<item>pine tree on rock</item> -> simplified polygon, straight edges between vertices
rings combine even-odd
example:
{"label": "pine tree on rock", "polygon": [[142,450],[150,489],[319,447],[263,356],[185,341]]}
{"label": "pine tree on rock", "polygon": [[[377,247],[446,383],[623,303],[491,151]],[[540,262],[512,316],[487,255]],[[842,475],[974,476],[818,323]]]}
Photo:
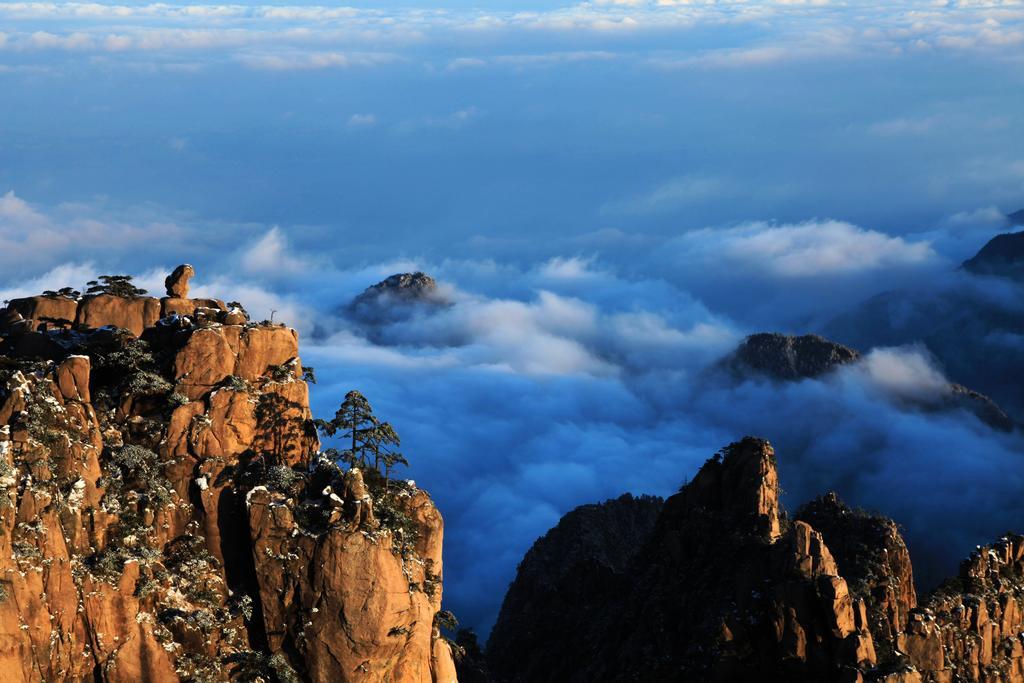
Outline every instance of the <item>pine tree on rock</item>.
{"label": "pine tree on rock", "polygon": [[317,420],[316,425],[325,436],[334,436],[341,432],[342,439],[350,439],[350,448],[340,453],[340,458],[352,466],[366,466],[368,462],[368,452],[373,452],[373,443],[374,435],[380,424],[374,416],[370,402],[358,391],[354,390],[347,393],[344,400],[331,421]]}
{"label": "pine tree on rock", "polygon": [[326,454],[331,458],[345,462],[351,467],[369,468],[371,455],[374,472],[381,472],[382,465],[385,482],[385,491],[389,488],[390,474],[396,465],[409,465],[408,460],[397,449],[402,441],[390,422],[382,422],[374,415],[370,402],[359,392],[354,390],[347,393],[344,400],[331,421],[316,420],[316,426],[325,436],[332,437],[340,434],[342,438],[349,440],[349,448],[340,452],[335,449],[327,449]]}

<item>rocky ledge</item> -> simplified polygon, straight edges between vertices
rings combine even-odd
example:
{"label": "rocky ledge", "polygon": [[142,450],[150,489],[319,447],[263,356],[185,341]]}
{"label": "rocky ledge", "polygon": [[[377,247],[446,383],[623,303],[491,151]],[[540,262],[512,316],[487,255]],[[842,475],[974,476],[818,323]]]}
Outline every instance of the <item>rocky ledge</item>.
{"label": "rocky ledge", "polygon": [[0,681],[444,681],[456,680],[450,648],[437,626],[441,595],[443,520],[427,494],[408,482],[381,483],[367,471],[365,484],[320,455],[295,331],[278,324],[250,322],[240,306],[187,298],[191,266],[181,266],[167,279],[168,296],[160,299],[140,295],[122,282],[106,283],[112,291],[81,296],[69,289],[12,301],[3,312],[0,366]]}

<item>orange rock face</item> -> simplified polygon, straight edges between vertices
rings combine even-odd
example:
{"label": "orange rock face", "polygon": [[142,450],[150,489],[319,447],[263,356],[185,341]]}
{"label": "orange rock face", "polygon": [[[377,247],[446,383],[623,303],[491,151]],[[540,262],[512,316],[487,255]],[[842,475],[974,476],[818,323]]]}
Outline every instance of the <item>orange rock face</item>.
{"label": "orange rock face", "polygon": [[[441,556],[419,556],[418,561],[397,561],[393,551],[394,539],[390,531],[370,533],[333,533],[317,539],[302,536],[285,497],[260,488],[252,490],[247,501],[252,529],[259,530],[253,546],[264,622],[271,647],[281,647],[290,636],[307,664],[313,680],[408,681],[450,681],[451,657],[437,656],[438,639],[432,622],[440,607],[440,593],[432,586],[441,570]],[[431,540],[430,545],[439,548],[442,532],[439,516],[435,516],[436,526],[419,528]],[[411,507],[428,500],[422,492],[412,492],[404,501]],[[302,596],[298,602],[288,596]]]}
{"label": "orange rock face", "polygon": [[151,297],[137,297],[131,298],[102,294],[83,298],[78,307],[75,321],[76,325],[87,328],[97,328],[107,326],[113,326],[127,329],[137,336],[146,328],[153,326],[160,317],[160,301]]}
{"label": "orange rock face", "polygon": [[76,300],[63,297],[55,297],[38,296],[11,300],[8,305],[8,310],[16,313],[25,320],[29,321],[28,328],[34,330],[46,326],[57,326],[74,323],[76,317],[78,305]]}
{"label": "orange rock face", "polygon": [[[227,325],[209,321],[152,327],[162,308],[158,299],[95,296],[75,304],[78,324],[125,327],[132,335],[82,329],[81,344],[58,361],[18,368],[17,358],[0,378],[0,681],[61,681],[284,680],[290,676],[309,681],[454,681],[451,650],[433,625],[441,600],[442,519],[426,494],[400,482],[369,504],[402,506],[410,522],[403,528],[352,529],[347,522],[349,501],[323,495],[333,471],[324,465],[308,473],[319,447],[311,417],[295,332],[281,326]],[[36,316],[49,300],[23,308]]]}

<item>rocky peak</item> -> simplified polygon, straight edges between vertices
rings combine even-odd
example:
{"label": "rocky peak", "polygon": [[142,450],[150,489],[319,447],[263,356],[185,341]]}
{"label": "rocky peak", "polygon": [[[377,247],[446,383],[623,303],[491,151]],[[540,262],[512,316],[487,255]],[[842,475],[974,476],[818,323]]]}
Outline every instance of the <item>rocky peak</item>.
{"label": "rocky peak", "polygon": [[732,443],[705,463],[693,480],[683,488],[673,500],[676,505],[715,511],[740,521],[741,529],[749,529],[771,543],[780,536],[778,481],[774,450],[766,440],[746,436],[741,442]]}
{"label": "rocky peak", "polygon": [[794,336],[777,333],[759,333],[747,337],[725,361],[728,366],[744,374],[755,373],[781,380],[794,380],[822,375],[841,365],[855,361],[861,356],[857,351],[817,335]]}
{"label": "rocky peak", "polygon": [[985,244],[975,256],[965,261],[962,265],[963,269],[975,274],[1000,276],[1016,280],[1024,280],[1024,232],[1012,232],[998,235]]}
{"label": "rocky peak", "polygon": [[909,552],[896,524],[883,516],[852,508],[843,503],[833,491],[806,504],[796,513],[796,519],[808,523],[818,530],[835,557],[838,573],[846,578],[853,595],[864,600],[868,608],[868,621],[880,659],[895,662],[894,653],[887,647],[906,626],[910,611],[917,606],[917,598]]}
{"label": "rocky peak", "polygon": [[[862,355],[856,350],[817,335],[790,336],[777,333],[759,333],[748,337],[730,354],[719,363],[719,368],[725,368],[735,378],[744,379],[751,376],[763,376],[779,381],[795,381],[822,376],[840,366],[858,361]],[[989,397],[958,384],[950,383],[946,391],[934,399],[916,401],[915,407],[925,410],[964,410],[973,414],[992,428],[1002,431],[1012,431],[1016,426],[1014,419]]]}
{"label": "rocky peak", "polygon": [[[218,301],[103,294],[85,297],[44,295],[10,302],[0,338],[0,681],[227,681],[455,681],[451,649],[437,627],[442,587],[442,518],[427,495],[409,482],[369,483],[361,494],[350,492],[339,466],[320,457],[295,331],[279,324],[255,323]],[[182,266],[168,280],[168,293],[186,295],[191,268]],[[40,314],[63,305],[61,322]]]}
{"label": "rocky peak", "polygon": [[1008,219],[1012,225],[1024,225],[1024,209],[1020,209],[1007,215]]}
{"label": "rocky peak", "polygon": [[384,295],[410,299],[430,298],[437,290],[437,283],[435,279],[420,271],[413,273],[403,273],[390,276],[384,280],[368,288],[361,296],[379,296]]}
{"label": "rocky peak", "polygon": [[441,292],[435,279],[422,272],[395,274],[376,284],[369,287],[351,301],[347,308],[349,315],[362,322],[370,324],[377,324],[397,321],[408,317],[418,310],[427,310],[431,307],[444,306],[450,304]]}

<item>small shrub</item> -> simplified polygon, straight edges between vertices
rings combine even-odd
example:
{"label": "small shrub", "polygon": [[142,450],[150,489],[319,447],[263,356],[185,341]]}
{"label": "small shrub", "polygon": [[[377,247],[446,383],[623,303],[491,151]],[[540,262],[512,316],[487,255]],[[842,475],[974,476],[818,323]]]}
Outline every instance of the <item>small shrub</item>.
{"label": "small shrub", "polygon": [[124,391],[133,396],[154,396],[166,394],[173,389],[173,385],[160,375],[154,372],[148,371],[140,371],[131,375],[123,387]]}
{"label": "small shrub", "polygon": [[229,375],[222,381],[221,386],[229,390],[237,392],[249,392],[251,389],[251,385],[244,379],[235,375]]}
{"label": "small shrub", "polygon": [[298,487],[305,481],[305,477],[300,473],[284,465],[276,465],[269,468],[266,475],[266,485],[271,489],[290,495],[297,493]]}
{"label": "small shrub", "polygon": [[190,403],[190,399],[186,396],[177,392],[173,392],[168,396],[167,401],[168,405],[173,409]]}
{"label": "small shrub", "polygon": [[435,614],[434,621],[434,625],[439,628],[455,632],[458,628],[459,623],[454,613],[448,610],[440,610]]}
{"label": "small shrub", "polygon": [[254,601],[249,595],[237,593],[229,597],[228,606],[229,614],[233,617],[241,616],[247,623],[251,620],[254,614]]}

